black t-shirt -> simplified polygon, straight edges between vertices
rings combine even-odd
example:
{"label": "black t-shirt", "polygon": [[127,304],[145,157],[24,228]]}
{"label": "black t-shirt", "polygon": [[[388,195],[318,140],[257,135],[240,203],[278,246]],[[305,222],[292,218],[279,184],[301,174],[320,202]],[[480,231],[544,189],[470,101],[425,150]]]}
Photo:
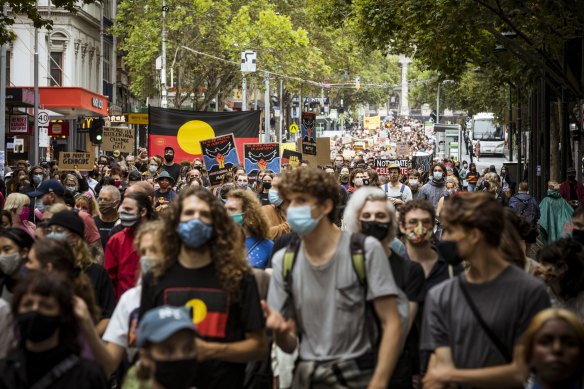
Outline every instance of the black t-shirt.
{"label": "black t-shirt", "polygon": [[178,182],[179,177],[180,175],[180,171],[182,166],[180,164],[174,163],[173,164],[169,166],[163,163],[162,165],[162,169],[168,172],[171,177],[173,178],[175,183]]}
{"label": "black t-shirt", "polygon": [[262,206],[271,204],[270,203],[269,198],[269,194],[267,193],[263,193],[263,192],[259,194],[258,193],[258,197]]}
{"label": "black t-shirt", "polygon": [[[222,288],[213,264],[197,269],[184,268],[177,260],[166,272],[163,277],[155,281],[151,272],[146,274],[143,279],[140,313],[141,318],[148,310],[162,305],[187,306],[192,309],[193,321],[197,328],[198,336],[208,341],[225,343],[245,340],[245,333],[261,331],[265,326],[257,285],[252,273],[246,275],[240,285],[240,302],[234,301]],[[219,388],[242,388],[246,364],[211,360],[198,365],[196,378],[192,385],[200,389]]]}
{"label": "black t-shirt", "polygon": [[83,270],[90,280],[94,289],[94,293],[97,305],[101,308],[101,319],[109,319],[112,315],[116,305],[115,295],[111,281],[105,269],[100,264],[92,264]]}
{"label": "black t-shirt", "polygon": [[106,245],[108,240],[109,240],[110,232],[115,225],[117,221],[109,222],[102,221],[98,216],[96,216],[92,218],[94,220],[99,232],[102,245],[103,249],[105,250]]}
{"label": "black t-shirt", "polygon": [[425,278],[423,268],[419,263],[407,260],[392,251],[392,253],[389,260],[394,279],[398,287],[404,291],[409,301],[414,302],[418,302],[424,286]]}

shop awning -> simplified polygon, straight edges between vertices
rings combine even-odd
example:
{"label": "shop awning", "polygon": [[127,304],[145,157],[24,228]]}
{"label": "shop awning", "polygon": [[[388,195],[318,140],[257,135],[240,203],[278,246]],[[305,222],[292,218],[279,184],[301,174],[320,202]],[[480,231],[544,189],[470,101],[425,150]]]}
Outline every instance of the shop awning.
{"label": "shop awning", "polygon": [[[40,109],[49,109],[65,116],[108,116],[108,97],[96,93],[79,87],[39,87],[40,105]],[[7,88],[7,96],[9,89],[24,89],[33,91],[33,87],[20,87],[18,88]]]}

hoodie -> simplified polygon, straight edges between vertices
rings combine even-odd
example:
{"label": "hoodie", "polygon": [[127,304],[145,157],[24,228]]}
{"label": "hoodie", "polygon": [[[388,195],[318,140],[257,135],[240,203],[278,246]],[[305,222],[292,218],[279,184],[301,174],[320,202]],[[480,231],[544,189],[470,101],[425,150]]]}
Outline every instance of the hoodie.
{"label": "hoodie", "polygon": [[445,188],[445,181],[441,180],[437,182],[432,179],[429,182],[422,186],[418,193],[418,199],[425,199],[431,202],[435,209],[440,199],[445,193],[446,189]]}

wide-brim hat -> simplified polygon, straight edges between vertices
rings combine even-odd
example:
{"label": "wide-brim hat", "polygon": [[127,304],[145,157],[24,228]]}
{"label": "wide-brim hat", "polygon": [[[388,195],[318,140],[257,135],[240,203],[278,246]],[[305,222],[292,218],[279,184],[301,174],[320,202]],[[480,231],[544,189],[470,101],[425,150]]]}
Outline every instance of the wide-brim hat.
{"label": "wide-brim hat", "polygon": [[162,179],[169,179],[171,182],[171,184],[174,184],[175,180],[174,179],[167,171],[163,170],[158,177],[155,178],[156,183],[157,182]]}

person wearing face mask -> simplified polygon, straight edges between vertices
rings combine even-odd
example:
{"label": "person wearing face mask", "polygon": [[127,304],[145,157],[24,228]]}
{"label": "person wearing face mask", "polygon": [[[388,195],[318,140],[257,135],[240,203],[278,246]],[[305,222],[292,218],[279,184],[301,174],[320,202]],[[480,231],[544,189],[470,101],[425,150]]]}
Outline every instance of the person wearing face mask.
{"label": "person wearing face mask", "polygon": [[280,176],[273,176],[272,185],[269,191],[268,196],[270,203],[269,205],[264,205],[262,208],[268,220],[269,226],[269,233],[268,237],[272,240],[275,240],[292,231],[290,226],[287,221],[286,211],[287,205],[280,195],[279,190]]}
{"label": "person wearing face mask", "polygon": [[32,237],[21,229],[13,228],[0,229],[0,295],[2,295],[5,288],[11,293],[18,279],[21,266],[27,259],[29,251],[34,241]]}
{"label": "person wearing face mask", "polygon": [[34,239],[36,226],[28,220],[30,208],[30,198],[26,195],[19,193],[11,193],[6,199],[4,206],[4,209],[10,212],[12,220],[12,227],[21,229],[26,232]]}
{"label": "person wearing face mask", "polygon": [[268,205],[270,204],[269,195],[270,189],[272,189],[272,182],[274,178],[274,173],[265,173],[262,177],[261,182],[256,182],[256,189],[258,192],[258,198],[262,206]]}
{"label": "person wearing face mask", "polygon": [[[398,309],[397,297],[400,292],[395,283],[387,258],[379,241],[371,236],[363,240],[364,269],[363,274],[365,284],[356,276],[351,251],[351,234],[340,230],[334,223],[338,199],[338,187],[334,177],[314,168],[304,168],[287,172],[279,185],[288,203],[288,222],[300,238],[274,255],[272,277],[267,301],[264,305],[268,328],[273,331],[275,344],[288,354],[298,349],[299,357],[292,387],[386,387],[400,353],[403,330]],[[368,317],[366,310],[367,301],[373,305],[376,317],[380,320],[379,345],[369,336],[377,337],[366,324]],[[295,258],[285,275],[284,262],[290,263],[290,254]]]}
{"label": "person wearing face mask", "polygon": [[[344,219],[347,232],[359,232],[374,237],[380,241],[390,264],[391,270],[397,285],[405,294],[400,299],[400,304],[406,305],[405,309],[408,314],[407,328],[405,332],[409,339],[409,332],[418,309],[418,302],[425,279],[423,270],[419,263],[402,258],[390,246],[395,236],[397,223],[394,207],[383,192],[375,188],[364,188],[356,193],[351,199],[346,208]],[[401,355],[388,387],[399,389],[412,388],[414,374],[412,367],[417,359],[417,343],[411,342],[406,342],[405,350]]]}
{"label": "person wearing face mask", "polygon": [[199,359],[196,376],[191,385],[200,389],[215,388],[242,388],[246,362],[265,358],[267,351],[264,325],[256,281],[247,263],[241,260],[246,255],[240,228],[227,213],[223,203],[207,190],[188,187],[180,192],[175,206],[160,216],[167,226],[161,231],[161,250],[164,254],[164,259],[160,266],[143,277],[140,316],[143,321],[146,313],[153,308],[165,305],[193,307],[191,320],[197,324],[197,346]]}
{"label": "person wearing face mask", "polygon": [[456,385],[463,387],[521,387],[527,371],[523,357],[522,336],[533,317],[542,310],[550,307],[550,300],[543,283],[504,259],[499,250],[504,219],[503,206],[487,193],[463,193],[447,201],[440,221],[444,226],[443,238],[438,247],[443,256],[451,263],[466,261],[469,267],[458,276],[433,288],[426,297],[421,349],[432,353],[428,371],[423,379],[424,387],[435,388]]}
{"label": "person wearing face mask", "polygon": [[509,208],[516,214],[521,217],[525,218],[530,225],[530,231],[526,238],[526,244],[530,245],[536,243],[536,239],[538,235],[538,221],[541,215],[539,205],[535,197],[529,194],[529,188],[528,183],[524,181],[519,184],[517,194],[513,195],[509,200]]}
{"label": "person wearing face mask", "polygon": [[584,387],[584,378],[582,374],[582,366],[584,366],[584,325],[578,317],[570,311],[562,309],[548,309],[536,314],[526,331],[524,339],[524,358],[532,376],[525,389],[580,389]]}
{"label": "person wearing face mask", "polygon": [[410,169],[408,175],[408,180],[406,183],[408,187],[409,187],[412,194],[412,199],[416,199],[418,197],[419,189],[420,189],[422,184],[420,181],[421,180],[420,173],[415,169]]}
{"label": "person wearing face mask", "polygon": [[167,146],[164,150],[164,161],[161,167],[161,169],[167,172],[173,179],[175,183],[179,180],[181,165],[177,163],[173,162],[175,153],[173,147]]}
{"label": "person wearing face mask", "polygon": [[153,218],[153,210],[151,201],[145,194],[137,192],[126,195],[121,204],[118,211],[120,222],[124,229],[110,237],[106,245],[104,261],[104,267],[108,273],[112,283],[115,293],[116,299],[119,299],[124,292],[136,285],[136,273],[139,266],[139,257],[134,247],[134,243],[135,233],[140,224]]}
{"label": "person wearing face mask", "polygon": [[365,184],[366,175],[366,171],[364,169],[360,168],[354,168],[350,175],[348,193],[351,194],[355,192],[358,189],[364,186]]}
{"label": "person wearing face mask", "polygon": [[159,174],[161,170],[161,165],[158,160],[158,159],[153,157],[149,159],[146,176],[148,176],[145,178],[152,178],[152,179],[156,178]]}
{"label": "person wearing face mask", "polygon": [[[34,166],[31,170],[29,174],[30,178],[30,184],[25,186],[21,188],[20,193],[28,195],[36,190],[40,186],[41,182],[45,180],[46,176],[44,168],[40,166]],[[29,206],[29,215],[28,220],[34,223],[38,222],[37,221],[37,217],[43,210],[42,201],[38,198],[34,198],[34,199]],[[35,213],[35,210],[38,210],[38,213]]]}
{"label": "person wearing face mask", "polygon": [[153,309],[146,313],[139,325],[137,343],[139,347],[140,363],[130,369],[121,389],[144,388],[169,389],[187,389],[191,388],[198,370],[196,339],[197,331],[186,309],[165,305]]}
{"label": "person wearing face mask", "polygon": [[509,171],[507,166],[503,166],[500,171],[500,184],[502,192],[505,197],[506,201],[508,202],[510,198],[514,195],[516,187],[516,183]]}
{"label": "person wearing face mask", "polygon": [[340,185],[341,185],[347,192],[349,188],[350,172],[350,171],[348,167],[345,166],[340,169],[339,178]]}
{"label": "person wearing face mask", "polygon": [[463,167],[458,166],[457,168],[460,180],[462,180],[462,190],[467,191],[468,189],[468,183],[466,179],[467,178],[468,170],[468,165],[467,161],[463,161],[462,166]]}
{"label": "person wearing face mask", "polygon": [[388,168],[389,182],[385,184],[382,188],[386,194],[387,198],[391,201],[394,206],[400,206],[404,204],[408,201],[412,201],[412,192],[410,188],[406,185],[399,182],[400,174],[400,168],[399,164],[391,164]]}
{"label": "person wearing face mask", "polygon": [[121,201],[121,195],[118,189],[114,186],[110,185],[106,185],[101,188],[97,201],[99,209],[99,215],[93,218],[98,229],[102,246],[105,251],[107,242],[113,227],[116,225],[119,219],[117,209]]}
{"label": "person wearing face mask", "polygon": [[159,185],[159,188],[155,190],[155,203],[156,211],[158,212],[169,205],[171,203],[175,201],[177,196],[176,192],[173,188],[175,181],[168,172],[163,170],[159,176],[155,178],[155,182]]}
{"label": "person wearing face mask", "polygon": [[236,223],[242,226],[246,237],[247,259],[250,266],[264,270],[270,258],[273,245],[272,241],[268,239],[269,229],[268,221],[256,196],[247,190],[237,189],[228,192],[225,207],[228,213]]}
{"label": "person wearing face mask", "polygon": [[423,185],[418,194],[418,198],[430,201],[430,202],[434,206],[435,210],[441,197],[444,195],[445,189],[446,167],[441,163],[435,163],[432,167],[430,181],[424,185]]}
{"label": "person wearing face mask", "polygon": [[479,178],[481,177],[480,174],[477,169],[475,164],[471,162],[469,166],[469,169],[467,173],[466,179],[468,187],[468,192],[473,192],[475,189],[478,183]]}
{"label": "person wearing face mask", "polygon": [[337,172],[340,172],[345,166],[345,161],[343,156],[341,155],[337,155],[335,158],[334,163],[334,167]]}
{"label": "person wearing face mask", "polygon": [[235,183],[237,188],[243,190],[251,191],[251,189],[249,186],[249,179],[247,175],[248,174],[238,174],[235,179]]}
{"label": "person wearing face mask", "polygon": [[[81,303],[76,305],[76,315],[80,321],[80,325],[86,335],[89,346],[93,354],[108,376],[115,372],[125,357],[128,364],[137,353],[136,342],[141,293],[142,292],[141,277],[138,277],[138,281],[135,287],[128,289],[121,297],[115,309],[102,339],[96,330],[86,305]],[[140,276],[144,275],[159,265],[163,255],[160,246],[160,233],[165,225],[159,220],[144,222],[139,228],[136,234],[135,243],[136,249],[140,256]],[[122,373],[118,370],[121,373],[116,376],[120,388]]]}
{"label": "person wearing face mask", "polygon": [[538,254],[538,260],[541,264],[541,268],[535,274],[547,284],[552,306],[555,308],[561,308],[569,310],[578,316],[584,322],[584,246],[571,239],[561,239],[541,249]]}
{"label": "person wearing face mask", "polygon": [[560,188],[560,194],[574,209],[584,202],[584,184],[576,180],[576,169],[573,167],[569,167],[566,172],[567,174],[567,180],[561,183]]}
{"label": "person wearing face mask", "polygon": [[78,326],[73,311],[73,288],[66,279],[56,274],[47,274],[40,272],[34,272],[26,277],[17,287],[11,305],[11,309],[18,331],[17,340],[19,346],[4,359],[0,360],[0,387],[9,389],[38,387],[45,388],[67,388],[102,389],[108,388],[106,378],[98,364],[80,355],[81,347]]}

